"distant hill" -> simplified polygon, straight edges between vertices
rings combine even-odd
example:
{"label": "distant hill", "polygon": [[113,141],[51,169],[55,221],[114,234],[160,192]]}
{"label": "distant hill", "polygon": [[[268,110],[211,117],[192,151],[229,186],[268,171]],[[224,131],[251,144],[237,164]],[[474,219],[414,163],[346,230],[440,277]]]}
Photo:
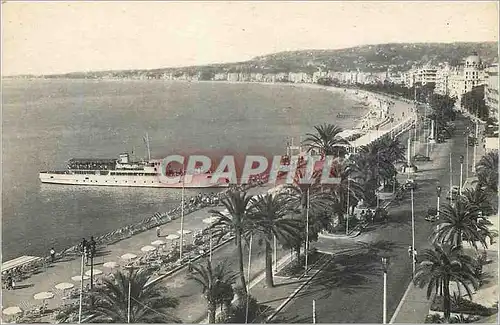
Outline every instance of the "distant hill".
{"label": "distant hill", "polygon": [[164,68],[149,70],[134,70],[87,72],[79,72],[47,76],[46,77],[84,78],[115,77],[131,77],[144,76],[158,78],[165,73],[171,73],[175,76],[201,74],[201,79],[205,79],[219,72],[257,72],[266,73],[289,72],[314,72],[320,68],[324,70],[345,71],[357,69],[368,72],[378,72],[387,70],[402,71],[408,70],[414,65],[435,64],[445,62],[455,65],[474,52],[478,53],[484,62],[491,63],[498,59],[498,42],[481,42],[469,43],[461,42],[459,43],[397,43],[359,46],[350,48],[333,50],[307,50],[282,52],[260,56],[244,62],[217,64],[177,68]]}

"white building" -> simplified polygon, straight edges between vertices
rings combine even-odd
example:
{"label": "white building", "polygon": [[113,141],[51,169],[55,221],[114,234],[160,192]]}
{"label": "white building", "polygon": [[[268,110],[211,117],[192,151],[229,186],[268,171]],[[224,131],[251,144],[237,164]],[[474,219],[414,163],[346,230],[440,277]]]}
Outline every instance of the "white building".
{"label": "white building", "polygon": [[461,108],[461,99],[462,95],[470,91],[475,87],[483,85],[485,82],[485,76],[484,65],[479,57],[475,52],[474,54],[465,59],[463,63],[457,67],[452,68],[448,81],[448,95],[453,98],[456,98],[455,106],[459,111]]}
{"label": "white building", "polygon": [[497,62],[486,69],[485,90],[485,103],[489,110],[489,116],[497,120],[498,123],[499,103],[499,89],[498,76],[499,68]]}

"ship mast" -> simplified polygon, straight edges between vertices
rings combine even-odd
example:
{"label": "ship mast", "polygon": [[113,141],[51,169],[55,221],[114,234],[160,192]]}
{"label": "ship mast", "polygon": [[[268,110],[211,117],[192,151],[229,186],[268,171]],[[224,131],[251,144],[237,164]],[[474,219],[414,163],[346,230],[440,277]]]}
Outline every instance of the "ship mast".
{"label": "ship mast", "polygon": [[150,146],[149,141],[149,137],[147,131],[146,133],[146,137],[145,135],[144,139],[146,143],[148,155],[148,161],[152,160],[151,159]]}

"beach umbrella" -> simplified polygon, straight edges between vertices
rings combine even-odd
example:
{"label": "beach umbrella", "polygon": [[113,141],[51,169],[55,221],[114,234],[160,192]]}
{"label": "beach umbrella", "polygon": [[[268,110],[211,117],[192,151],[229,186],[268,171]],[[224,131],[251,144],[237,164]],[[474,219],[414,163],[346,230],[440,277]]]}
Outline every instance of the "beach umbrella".
{"label": "beach umbrella", "polygon": [[[77,276],[73,276],[71,279],[71,280],[76,281],[82,281],[82,276],[78,275]],[[84,275],[83,277],[83,281],[86,280],[90,279],[89,278],[89,277]]]}
{"label": "beach umbrella", "polygon": [[[98,269],[94,269],[93,271],[93,275],[99,275],[103,273],[104,272]],[[91,275],[91,271],[89,270],[85,272],[85,275],[89,276]]]}
{"label": "beach umbrella", "polygon": [[189,230],[178,230],[177,233],[179,234],[183,233],[182,234],[186,235],[191,233],[193,231]]}
{"label": "beach umbrella", "polygon": [[54,294],[51,292],[41,292],[34,295],[34,297],[35,300],[43,300],[50,299],[54,298]]}
{"label": "beach umbrella", "polygon": [[165,244],[165,242],[161,240],[158,240],[154,241],[150,244],[156,246],[160,246]]}
{"label": "beach umbrella", "polygon": [[72,283],[60,283],[56,285],[55,288],[61,290],[65,290],[70,289],[74,287],[74,284]]}
{"label": "beach umbrella", "polygon": [[167,238],[165,239],[170,240],[174,240],[179,239],[179,236],[175,234],[171,234],[165,237]]}
{"label": "beach umbrella", "polygon": [[148,252],[155,251],[157,248],[153,246],[148,245],[141,248],[142,253],[143,252]]}
{"label": "beach umbrella", "polygon": [[19,314],[23,312],[21,308],[17,306],[13,306],[15,307],[8,307],[4,309],[3,309],[2,313],[9,316]]}
{"label": "beach umbrella", "polygon": [[115,262],[107,262],[103,264],[103,267],[110,268],[111,268],[111,269],[116,267],[119,265]]}
{"label": "beach umbrella", "polygon": [[123,255],[122,254],[121,259],[127,260],[131,260],[136,258],[137,256],[137,255],[129,253],[127,253]]}

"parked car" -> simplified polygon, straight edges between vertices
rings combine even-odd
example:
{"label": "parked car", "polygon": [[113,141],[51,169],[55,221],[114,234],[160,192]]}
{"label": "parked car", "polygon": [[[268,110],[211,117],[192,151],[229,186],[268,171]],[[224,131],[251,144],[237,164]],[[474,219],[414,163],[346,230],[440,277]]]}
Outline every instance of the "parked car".
{"label": "parked car", "polygon": [[420,154],[416,154],[413,158],[414,161],[430,161],[430,157]]}
{"label": "parked car", "polygon": [[407,179],[404,185],[404,189],[407,190],[413,190],[411,189],[415,190],[417,187],[417,182],[416,184],[415,180],[411,179]]}

